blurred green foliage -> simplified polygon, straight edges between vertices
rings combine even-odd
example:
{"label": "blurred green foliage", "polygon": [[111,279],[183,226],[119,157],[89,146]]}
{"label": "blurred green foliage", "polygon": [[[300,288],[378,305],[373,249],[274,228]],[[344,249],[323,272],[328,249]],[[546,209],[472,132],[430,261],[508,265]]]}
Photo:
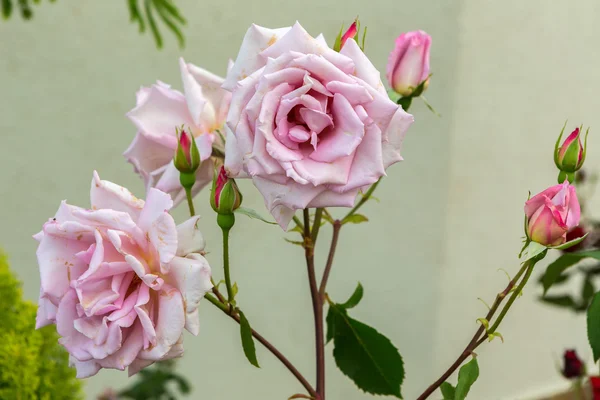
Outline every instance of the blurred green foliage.
{"label": "blurred green foliage", "polygon": [[68,354],[58,343],[58,337],[54,324],[35,331],[36,305],[22,299],[21,285],[9,268],[6,256],[0,252],[0,399],[39,400],[74,400],[83,398],[80,381],[75,378],[75,370],[68,366]]}
{"label": "blurred green foliage", "polygon": [[[180,47],[184,47],[185,39],[180,28],[187,23],[172,0],[126,0],[129,10],[131,22],[138,25],[140,33],[146,32],[146,27],[149,27],[157,47],[162,49],[163,45],[163,40],[161,32],[159,28],[157,18],[174,34],[178,41]],[[32,4],[39,4],[42,0],[0,0],[3,18],[8,19],[12,16],[14,11],[18,8],[22,18],[28,20],[33,17]],[[57,0],[46,0],[50,2],[54,2]]]}

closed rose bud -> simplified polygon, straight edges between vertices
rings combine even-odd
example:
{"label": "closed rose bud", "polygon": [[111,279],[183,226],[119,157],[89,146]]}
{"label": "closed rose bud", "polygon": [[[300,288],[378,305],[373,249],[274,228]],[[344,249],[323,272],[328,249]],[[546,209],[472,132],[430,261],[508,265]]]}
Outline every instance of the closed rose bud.
{"label": "closed rose bud", "polygon": [[557,246],[566,242],[567,232],[579,225],[580,217],[580,206],[577,197],[575,188],[566,181],[562,184],[553,186],[536,195],[525,203],[525,212],[527,219],[526,229],[528,238],[532,241],[539,243],[545,246]]}
{"label": "closed rose bud", "polygon": [[565,350],[563,357],[564,361],[562,373],[564,377],[570,379],[583,377],[585,374],[585,368],[584,364],[577,354],[575,350]]}
{"label": "closed rose bud", "polygon": [[[572,173],[578,171],[582,167],[585,160],[585,147],[582,143],[580,136],[581,132],[579,127],[573,131],[559,147],[560,140],[563,134],[562,130],[555,147],[555,163],[560,170],[568,173]],[[586,133],[586,143],[587,141],[587,131]]]}
{"label": "closed rose bud", "polygon": [[178,145],[174,159],[175,167],[182,173],[193,173],[200,167],[200,155],[194,138],[186,129],[178,129]]}
{"label": "closed rose bud", "polygon": [[427,87],[430,70],[429,63],[431,38],[426,32],[419,30],[401,34],[396,40],[395,47],[389,56],[387,68],[387,78],[392,89],[403,96],[410,96],[419,85],[424,82],[424,89]]}
{"label": "closed rose bud", "polygon": [[215,211],[219,214],[225,214],[223,215],[231,214],[240,207],[243,199],[243,197],[234,179],[229,178],[226,173],[225,168],[221,167],[220,171],[213,181],[213,188],[211,198],[211,205],[214,211]]}
{"label": "closed rose bud", "polygon": [[340,45],[340,50],[344,45],[348,39],[354,39],[357,34],[358,34],[357,21],[354,21],[345,33],[342,35]]}

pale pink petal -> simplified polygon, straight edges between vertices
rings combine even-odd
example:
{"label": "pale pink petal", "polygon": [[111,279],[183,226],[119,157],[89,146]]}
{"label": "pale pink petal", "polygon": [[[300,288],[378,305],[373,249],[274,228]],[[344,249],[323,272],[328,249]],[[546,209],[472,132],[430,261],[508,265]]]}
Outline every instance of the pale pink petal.
{"label": "pale pink petal", "polygon": [[177,226],[177,231],[178,245],[176,255],[180,257],[184,257],[188,254],[193,253],[199,253],[203,251],[205,247],[205,241],[198,227],[198,223],[200,219],[199,215],[192,217]]}
{"label": "pale pink petal", "polygon": [[69,365],[76,368],[76,378],[81,379],[90,377],[96,375],[101,368],[101,367],[95,360],[83,361],[78,361],[75,357],[71,356],[69,358]]}
{"label": "pale pink petal", "polygon": [[525,213],[527,218],[531,218],[534,213],[543,205],[545,204],[547,199],[551,199],[562,189],[563,185],[559,184],[560,185],[555,185],[545,190],[530,198],[525,204]]}
{"label": "pale pink petal", "polygon": [[149,178],[150,173],[167,164],[173,159],[174,153],[173,149],[169,148],[140,132],[138,132],[127,150],[123,154],[127,160],[134,166],[135,172],[141,175],[148,186]]}
{"label": "pale pink petal", "polygon": [[[211,275],[210,267],[205,258],[198,254],[192,254],[187,258],[179,257],[175,257],[170,265],[170,272],[171,284],[180,291],[183,297],[183,304],[185,305],[186,319],[195,317],[197,319],[195,312],[200,301],[204,296],[213,286],[210,279]],[[196,335],[197,332],[190,332]],[[194,327],[193,321],[191,321]]]}
{"label": "pale pink petal", "polygon": [[370,86],[378,90],[383,94],[387,95],[381,79],[380,73],[360,48],[356,41],[350,40],[345,43],[340,53],[352,59],[355,65],[355,75],[359,78],[364,81]]}
{"label": "pale pink petal", "polygon": [[248,30],[245,35],[240,49],[234,64],[228,73],[224,83],[222,87],[231,92],[236,86],[237,82],[247,77],[260,68],[265,65],[266,58],[262,57],[259,53],[274,43],[290,29],[289,27],[274,29],[269,29],[253,24]]}
{"label": "pale pink petal", "polygon": [[[332,108],[333,119],[335,126],[324,135],[320,139],[316,150],[309,155],[312,160],[324,163],[330,163],[334,162],[340,158],[352,155],[356,149],[360,144],[365,133],[364,125],[347,99],[339,93],[335,93]],[[344,183],[348,175],[344,176]]]}
{"label": "pale pink petal", "polygon": [[139,130],[152,137],[161,138],[161,143],[164,143],[174,150],[177,148],[176,128],[183,125],[191,127],[195,125],[189,113],[184,95],[177,91],[155,85],[153,85],[144,101],[133,109],[127,115],[138,128]]}
{"label": "pale pink petal", "polygon": [[326,59],[346,74],[351,74],[354,70],[354,64],[351,59],[335,51],[322,43],[322,41],[313,38],[297,21],[291,29],[282,36],[281,39],[265,50],[260,54],[264,57],[276,58],[288,52],[292,51],[304,54],[317,54]]}
{"label": "pale pink petal", "polygon": [[141,358],[149,360],[160,360],[164,355],[168,353],[172,346],[176,344],[180,337],[185,325],[185,313],[182,295],[176,288],[165,284],[159,294],[158,299],[157,321],[155,327],[157,344],[150,349],[143,350],[140,354]]}

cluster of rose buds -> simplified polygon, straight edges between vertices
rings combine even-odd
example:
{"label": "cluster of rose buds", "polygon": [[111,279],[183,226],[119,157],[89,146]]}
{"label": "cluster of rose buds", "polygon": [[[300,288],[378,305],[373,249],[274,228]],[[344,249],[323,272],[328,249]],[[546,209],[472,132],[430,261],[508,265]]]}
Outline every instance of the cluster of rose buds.
{"label": "cluster of rose buds", "polygon": [[582,166],[585,160],[585,146],[581,144],[580,134],[582,129],[576,128],[560,146],[560,141],[564,131],[564,126],[555,145],[554,159],[559,171],[559,184],[548,188],[530,199],[525,203],[526,225],[526,232],[528,240],[550,247],[568,248],[576,245],[582,241],[585,236],[573,236],[579,225],[581,216],[581,209],[577,196],[575,186],[570,184],[574,182],[575,174]]}

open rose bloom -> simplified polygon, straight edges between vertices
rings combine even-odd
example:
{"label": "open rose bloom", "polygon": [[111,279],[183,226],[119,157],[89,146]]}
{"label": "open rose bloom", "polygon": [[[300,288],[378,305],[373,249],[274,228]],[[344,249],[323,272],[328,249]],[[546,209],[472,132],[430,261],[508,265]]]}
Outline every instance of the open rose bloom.
{"label": "open rose bloom", "polygon": [[353,40],[348,40],[339,53],[329,47],[322,36],[313,39],[297,22],[292,28],[269,29],[253,25],[247,32],[236,60],[222,87],[233,92],[232,102],[227,119],[228,132],[227,136],[225,166],[230,177],[250,176],[265,199],[266,206],[281,226],[286,229],[296,210],[310,207],[353,206],[358,191],[376,182],[390,165],[401,160],[400,151],[404,135],[414,119],[388,98],[378,71]]}
{"label": "open rose bloom", "polygon": [[184,90],[182,93],[161,82],[147,88],[143,86],[137,94],[137,106],[127,114],[138,129],[138,133],[124,155],[133,164],[136,171],[144,178],[147,188],[154,187],[171,195],[177,206],[185,197],[185,192],[180,183],[179,174],[172,161],[177,147],[177,129],[182,127],[194,137],[199,151],[202,163],[196,174],[196,182],[191,191],[194,195],[212,181],[214,166],[211,158],[213,142],[220,140],[216,130],[222,129],[228,111],[231,94],[221,88],[224,79],[180,59],[180,66]]}
{"label": "open rose bloom", "polygon": [[529,238],[533,241],[546,246],[557,246],[566,242],[568,232],[572,229],[579,225],[581,212],[579,203],[577,197],[575,188],[566,181],[562,184],[553,186],[536,195],[526,202],[525,207],[525,213],[528,220],[527,225],[527,233]]}
{"label": "open rose bloom", "polygon": [[168,211],[174,203],[169,195],[156,189],[150,189],[146,201],[135,198],[128,190],[110,182],[102,181],[95,172],[91,188],[91,209],[85,209],[62,202],[54,218],[49,220],[35,237],[39,242],[37,253],[41,278],[41,289],[37,319],[37,328],[55,322],[62,345],[70,352],[70,361],[77,368],[77,377],[87,377],[96,374],[100,368],[128,369],[133,374],[156,361],[179,357],[182,353],[183,328],[197,335],[199,328],[197,309],[199,301],[211,287],[210,268],[203,255],[204,241],[197,227],[198,217],[194,217],[177,226]]}

